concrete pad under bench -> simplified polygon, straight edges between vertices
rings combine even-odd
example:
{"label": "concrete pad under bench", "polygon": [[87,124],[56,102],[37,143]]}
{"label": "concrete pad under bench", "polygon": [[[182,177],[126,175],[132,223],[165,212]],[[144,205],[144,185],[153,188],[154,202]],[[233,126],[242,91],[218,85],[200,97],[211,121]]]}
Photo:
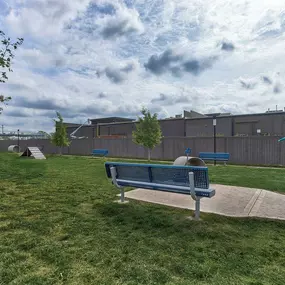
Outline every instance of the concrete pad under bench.
{"label": "concrete pad under bench", "polygon": [[[205,198],[201,199],[201,212],[215,213],[227,216],[240,217],[259,217],[285,220],[285,195],[264,190],[250,188],[212,184],[210,187],[216,190],[216,195],[210,199]],[[181,208],[195,210],[195,201],[188,195],[159,191],[140,189],[136,189],[125,193],[126,198],[148,202]]]}
{"label": "concrete pad under bench", "polygon": [[269,218],[280,219],[284,220],[285,218],[285,195],[284,195],[277,193],[263,190],[259,196],[252,209],[249,215],[251,216],[255,216]]}

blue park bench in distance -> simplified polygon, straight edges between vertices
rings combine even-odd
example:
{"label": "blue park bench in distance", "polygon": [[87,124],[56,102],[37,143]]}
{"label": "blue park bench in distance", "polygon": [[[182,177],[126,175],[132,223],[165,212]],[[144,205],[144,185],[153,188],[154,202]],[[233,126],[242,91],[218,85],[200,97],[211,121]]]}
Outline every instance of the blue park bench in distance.
{"label": "blue park bench in distance", "polygon": [[189,195],[195,200],[195,218],[199,220],[200,210],[200,199],[204,197],[210,198],[215,195],[215,190],[209,188],[209,182],[208,169],[207,167],[181,166],[175,165],[153,164],[124,163],[120,162],[106,162],[105,166],[107,177],[112,179],[112,183],[121,190],[121,202],[124,202],[124,187],[132,187],[170,192]]}
{"label": "blue park bench in distance", "polygon": [[107,156],[109,152],[108,151],[107,149],[93,149],[92,151],[92,155],[95,156],[103,156],[103,157]]}
{"label": "blue park bench in distance", "polygon": [[199,158],[203,160],[214,161],[220,161],[226,163],[229,159],[230,155],[229,153],[225,153],[217,152],[219,153],[209,152],[200,152],[199,154]]}

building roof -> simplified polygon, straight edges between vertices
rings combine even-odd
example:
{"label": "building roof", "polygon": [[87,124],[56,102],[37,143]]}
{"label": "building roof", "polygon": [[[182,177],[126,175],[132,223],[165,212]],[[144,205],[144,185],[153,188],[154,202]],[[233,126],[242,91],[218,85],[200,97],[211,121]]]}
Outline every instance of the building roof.
{"label": "building roof", "polygon": [[82,124],[76,123],[63,122],[63,124],[67,127],[76,127],[81,125]]}
{"label": "building roof", "polygon": [[232,116],[232,114],[230,113],[208,113],[210,114],[205,114],[205,116],[211,117],[216,115],[217,117],[226,116]]}
{"label": "building roof", "polygon": [[[98,124],[102,125],[135,123],[137,122],[137,120],[129,118],[121,117],[106,117],[104,118],[97,118],[91,119],[89,120],[93,123],[90,125],[84,125],[81,127],[90,127],[93,125]],[[201,114],[192,110],[190,112],[184,111],[184,114],[188,115],[188,116],[184,117],[172,117],[163,119],[159,119],[159,121],[169,121],[173,120],[177,121],[182,120],[204,120],[210,119],[216,114]],[[285,111],[281,110],[276,110],[278,111],[267,111],[263,113],[243,114],[239,114],[221,113],[216,117],[219,118],[237,118],[253,116],[261,116],[280,115],[284,115],[285,117]],[[69,127],[74,127],[79,126],[82,124],[67,123],[63,123]],[[189,113],[193,117],[188,117]]]}
{"label": "building roof", "polygon": [[[98,125],[109,125],[124,124],[134,123],[138,123],[138,120],[134,120],[132,121],[125,121],[109,122],[111,123],[106,122],[102,123],[98,123]],[[175,117],[172,118],[158,119],[159,122],[170,121],[180,121],[186,119],[182,117],[183,118],[173,118]]]}
{"label": "building roof", "polygon": [[91,119],[89,120],[93,123],[91,124],[104,123],[121,122],[127,122],[125,121],[129,122],[134,121],[134,119],[122,117],[107,117],[103,118],[97,118]]}
{"label": "building roof", "polygon": [[[221,113],[218,117],[217,115],[217,119],[220,118],[238,118],[242,117],[257,116],[263,116],[280,115],[284,115],[285,117],[285,111],[279,110],[281,111],[273,111],[261,113],[243,114],[232,114],[228,115],[227,113]],[[207,117],[201,118],[184,118],[188,120],[206,119],[210,119],[212,118],[211,114],[208,114]]]}

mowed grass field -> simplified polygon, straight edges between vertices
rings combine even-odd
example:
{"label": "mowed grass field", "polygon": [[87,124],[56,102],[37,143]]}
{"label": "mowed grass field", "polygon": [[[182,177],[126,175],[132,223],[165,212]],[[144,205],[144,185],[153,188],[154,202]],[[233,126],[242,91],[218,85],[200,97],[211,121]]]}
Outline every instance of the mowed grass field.
{"label": "mowed grass field", "polygon": [[[0,285],[20,284],[39,285],[50,284],[96,284],[100,285],[125,284],[131,285],[144,284],[186,285],[190,284],[237,285],[285,284],[285,222],[247,218],[232,218],[202,213],[202,221],[192,221],[186,218],[191,214],[190,211],[134,201],[123,205],[114,202],[118,193],[106,177],[103,159],[69,156],[51,156],[44,161],[21,158],[14,154],[0,154]],[[285,169],[264,169],[227,166],[210,167],[210,182],[261,188],[285,193]]]}

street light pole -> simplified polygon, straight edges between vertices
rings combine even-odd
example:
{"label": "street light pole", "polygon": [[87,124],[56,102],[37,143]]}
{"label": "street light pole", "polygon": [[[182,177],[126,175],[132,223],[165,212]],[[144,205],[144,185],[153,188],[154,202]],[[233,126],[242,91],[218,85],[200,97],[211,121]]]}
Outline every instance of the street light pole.
{"label": "street light pole", "polygon": [[[214,153],[216,153],[216,127],[217,121],[216,120],[216,116],[213,117],[213,121],[214,135]],[[216,165],[216,159],[214,159],[214,165]]]}
{"label": "street light pole", "polygon": [[18,152],[20,152],[19,138],[19,129],[17,130],[18,134]]}

